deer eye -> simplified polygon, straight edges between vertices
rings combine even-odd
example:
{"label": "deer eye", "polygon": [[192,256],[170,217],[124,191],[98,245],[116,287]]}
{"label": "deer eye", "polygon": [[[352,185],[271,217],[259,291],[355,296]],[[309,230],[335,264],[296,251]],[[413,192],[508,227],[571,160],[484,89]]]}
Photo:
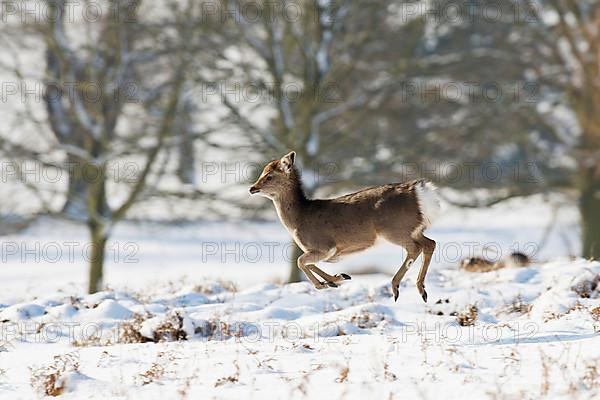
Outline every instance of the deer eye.
{"label": "deer eye", "polygon": [[273,177],[272,175],[268,175],[266,178],[267,181],[271,181]]}

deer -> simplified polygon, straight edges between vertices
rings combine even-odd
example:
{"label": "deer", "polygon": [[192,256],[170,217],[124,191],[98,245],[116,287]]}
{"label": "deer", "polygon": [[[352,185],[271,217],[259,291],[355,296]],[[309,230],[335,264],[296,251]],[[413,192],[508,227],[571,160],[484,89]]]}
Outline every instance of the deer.
{"label": "deer", "polygon": [[316,289],[335,288],[352,277],[345,273],[330,275],[315,265],[320,262],[334,262],[347,255],[369,249],[380,238],[405,249],[406,257],[391,281],[394,301],[398,300],[400,283],[415,260],[422,254],[423,259],[416,283],[417,289],[423,301],[427,303],[427,293],[425,289],[425,278],[436,247],[436,242],[424,234],[441,208],[435,185],[424,179],[413,180],[405,183],[392,183],[370,187],[340,197],[328,199],[310,199],[305,196],[299,170],[295,164],[296,153],[292,151],[279,159],[268,162],[257,180],[249,189],[250,194],[266,197],[273,202],[279,219],[303,253],[297,260],[297,265]]}

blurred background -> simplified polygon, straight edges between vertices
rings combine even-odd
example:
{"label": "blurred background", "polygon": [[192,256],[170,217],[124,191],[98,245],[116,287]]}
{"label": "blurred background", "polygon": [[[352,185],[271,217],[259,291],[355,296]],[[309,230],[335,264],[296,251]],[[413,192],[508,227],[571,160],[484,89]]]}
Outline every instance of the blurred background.
{"label": "blurred background", "polygon": [[[0,52],[1,95],[0,128],[2,263],[1,280],[34,286],[71,284],[92,292],[111,285],[134,285],[151,276],[158,281],[214,276],[237,282],[244,279],[300,280],[294,265],[298,252],[266,199],[249,197],[247,190],[267,162],[295,149],[308,196],[328,197],[373,185],[426,177],[438,185],[447,210],[430,236],[442,242],[435,263],[456,264],[463,258],[488,252],[490,257],[517,250],[537,258],[570,257],[600,258],[600,3],[594,0],[386,1],[377,0],[259,1],[101,1],[38,0],[1,3]],[[389,273],[401,264],[401,256],[382,249],[342,267]]]}

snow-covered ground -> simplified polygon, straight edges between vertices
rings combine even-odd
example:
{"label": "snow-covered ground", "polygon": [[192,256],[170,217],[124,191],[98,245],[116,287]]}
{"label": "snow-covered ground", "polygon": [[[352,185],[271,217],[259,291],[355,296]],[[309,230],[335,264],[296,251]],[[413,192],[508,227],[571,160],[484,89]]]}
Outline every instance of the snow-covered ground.
{"label": "snow-covered ground", "polygon": [[[426,282],[430,302],[423,303],[414,285],[419,263],[405,276],[397,303],[392,302],[390,278],[402,260],[402,250],[382,244],[363,254],[324,267],[327,271],[353,273],[353,279],[336,289],[316,291],[307,283],[281,285],[288,273],[288,236],[277,223],[201,223],[179,226],[126,222],[118,227],[109,248],[105,280],[109,290],[86,296],[86,229],[56,219],[42,219],[20,234],[3,237],[0,302],[0,399],[43,397],[44,393],[60,394],[65,398],[401,398],[592,398],[600,396],[600,263],[568,257],[578,249],[577,214],[573,207],[563,207],[549,230],[553,204],[539,196],[507,202],[485,210],[448,209],[429,232],[439,245]],[[517,248],[539,261],[526,268],[509,268],[481,274],[457,270],[458,259],[474,255],[504,257]]]}

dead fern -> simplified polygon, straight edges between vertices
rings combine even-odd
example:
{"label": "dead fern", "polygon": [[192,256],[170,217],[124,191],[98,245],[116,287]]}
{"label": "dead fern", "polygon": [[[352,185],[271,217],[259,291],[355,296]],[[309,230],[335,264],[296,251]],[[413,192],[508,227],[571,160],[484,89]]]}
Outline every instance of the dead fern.
{"label": "dead fern", "polygon": [[206,295],[210,295],[219,294],[223,292],[227,292],[234,293],[238,290],[234,283],[230,281],[224,281],[220,280],[215,283],[211,284],[204,284],[196,285],[193,289],[194,292]]}
{"label": "dead fern", "polygon": [[592,278],[588,280],[584,280],[571,288],[576,293],[582,298],[593,298],[598,296],[598,289],[600,285],[600,274],[597,274]]}
{"label": "dead fern", "polygon": [[67,382],[65,374],[73,372],[78,372],[79,368],[79,355],[75,353],[69,353],[55,356],[51,364],[35,369],[30,369],[31,373],[30,382],[32,387],[37,391],[42,393],[47,396],[57,397],[65,392]]}
{"label": "dead fern", "polygon": [[336,379],[336,382],[341,383],[343,383],[347,381],[350,370],[351,369],[347,366],[346,366],[342,368],[340,372],[340,376]]}
{"label": "dead fern", "polygon": [[378,327],[380,323],[386,319],[385,315],[376,313],[372,313],[367,310],[365,310],[360,313],[352,315],[350,319],[350,323],[361,329],[369,329]]}
{"label": "dead fern", "polygon": [[141,385],[147,385],[159,380],[168,374],[171,375],[176,375],[174,367],[178,366],[178,362],[182,357],[178,354],[172,351],[162,351],[157,354],[156,359],[147,370],[139,375],[139,381]]}
{"label": "dead fern", "polygon": [[116,343],[131,344],[129,343],[166,342],[179,341],[187,339],[187,334],[184,329],[184,322],[183,317],[178,311],[174,311],[167,314],[164,320],[156,327],[152,333],[152,338],[144,336],[141,332],[143,323],[154,316],[150,314],[140,315],[136,315],[134,319],[123,323],[119,324],[118,331],[116,338]]}
{"label": "dead fern", "polygon": [[221,320],[215,317],[209,320],[202,321],[196,324],[194,334],[199,335],[208,340],[222,341],[231,338],[241,338],[244,333],[244,331],[239,323],[235,323],[231,324],[226,321]]}
{"label": "dead fern", "polygon": [[184,320],[182,315],[178,311],[174,311],[176,312],[169,313],[166,318],[154,331],[153,336],[154,342],[169,342],[187,340],[187,334],[184,329]]}
{"label": "dead fern", "polygon": [[593,319],[597,321],[600,321],[600,306],[593,308],[590,312],[592,316]]}
{"label": "dead fern", "polygon": [[525,303],[522,298],[519,294],[512,302],[505,307],[502,311],[508,314],[514,313],[523,314],[527,314],[531,309],[533,305]]}
{"label": "dead fern", "polygon": [[117,342],[123,344],[140,343],[145,343],[151,340],[147,338],[140,333],[141,327],[143,323],[146,319],[150,317],[150,314],[142,315],[137,314],[133,320],[127,321],[118,325]]}
{"label": "dead fern", "polygon": [[153,362],[148,370],[141,374],[140,373],[141,384],[146,385],[158,380],[165,374],[165,367],[158,362]]}
{"label": "dead fern", "polygon": [[469,305],[465,311],[457,313],[456,317],[457,321],[460,326],[470,326],[474,325],[477,318],[478,312],[478,308],[474,305]]}

